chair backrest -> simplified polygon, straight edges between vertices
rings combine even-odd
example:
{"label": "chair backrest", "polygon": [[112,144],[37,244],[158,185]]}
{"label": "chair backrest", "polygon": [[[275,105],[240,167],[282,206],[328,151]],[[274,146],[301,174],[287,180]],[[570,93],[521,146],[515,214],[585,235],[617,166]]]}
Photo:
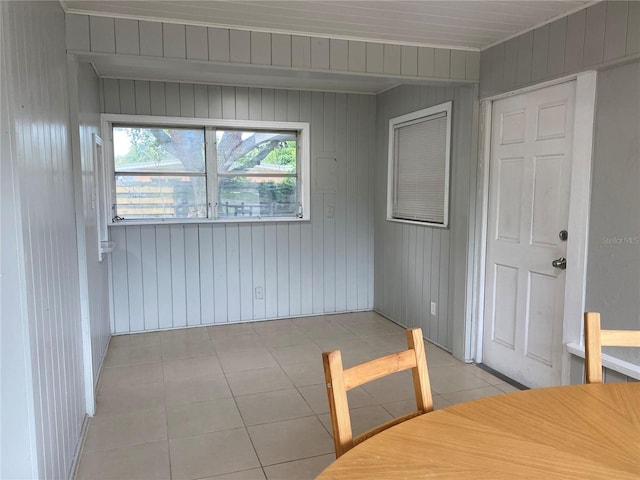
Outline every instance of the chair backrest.
{"label": "chair backrest", "polygon": [[[323,361],[332,425],[336,459],[356,445],[376,434],[390,427],[433,410],[433,403],[430,386],[423,340],[421,328],[406,330],[408,349],[381,357],[352,367],[344,370],[340,350],[322,353]],[[347,391],[369,382],[408,369],[412,369],[414,388],[416,398],[417,410],[407,415],[394,419],[367,432],[353,439],[347,395]]]}
{"label": "chair backrest", "polygon": [[584,317],[585,353],[585,371],[586,383],[602,383],[602,346],[640,347],[640,331],[628,330],[602,330],[601,326],[600,313],[594,312],[585,312]]}

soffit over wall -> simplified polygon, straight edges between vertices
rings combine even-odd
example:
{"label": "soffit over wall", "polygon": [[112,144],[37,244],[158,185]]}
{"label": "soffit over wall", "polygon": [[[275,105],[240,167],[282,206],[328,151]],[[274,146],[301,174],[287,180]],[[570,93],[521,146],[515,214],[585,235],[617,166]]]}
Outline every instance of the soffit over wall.
{"label": "soffit over wall", "polygon": [[331,38],[474,50],[480,50],[563,15],[568,14],[595,2],[586,0],[554,1],[400,1],[395,0],[349,1],[241,1],[221,0],[199,1],[107,1],[63,0],[62,5],[67,13],[75,13],[162,21],[269,32],[308,35]]}
{"label": "soffit over wall", "polygon": [[[283,89],[373,94],[381,93],[398,85],[399,81],[396,77],[358,74],[337,74],[333,72],[313,72],[289,69],[277,69],[261,66],[206,63],[207,62],[187,62],[178,59],[134,57],[129,56],[77,54],[78,60],[92,63],[98,75],[103,78],[143,80],[159,80],[172,82],[209,84],[248,87],[266,87]],[[402,84],[429,85],[440,85],[440,83],[410,78],[402,79]],[[464,83],[448,80],[449,85],[460,85]]]}
{"label": "soffit over wall", "polygon": [[478,82],[480,52],[473,51],[343,40],[232,29],[68,13],[66,17],[67,52],[93,64],[99,77],[141,80],[150,80],[343,92],[378,93],[399,84],[441,84],[451,85]]}

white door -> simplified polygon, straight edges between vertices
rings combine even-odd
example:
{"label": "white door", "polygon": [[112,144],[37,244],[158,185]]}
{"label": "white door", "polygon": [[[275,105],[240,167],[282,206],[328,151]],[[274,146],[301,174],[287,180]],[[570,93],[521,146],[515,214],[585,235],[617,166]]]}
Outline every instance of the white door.
{"label": "white door", "polygon": [[562,335],[565,282],[565,270],[551,266],[555,259],[571,258],[560,232],[567,229],[568,220],[575,95],[574,81],[499,100],[493,103],[492,118],[488,222],[483,344],[483,363],[530,388],[561,384]]}

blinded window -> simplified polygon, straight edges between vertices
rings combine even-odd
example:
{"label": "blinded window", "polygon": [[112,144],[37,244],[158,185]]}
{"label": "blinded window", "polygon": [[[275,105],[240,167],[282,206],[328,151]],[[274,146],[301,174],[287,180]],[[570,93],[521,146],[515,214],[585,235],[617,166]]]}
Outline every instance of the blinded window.
{"label": "blinded window", "polygon": [[390,192],[388,218],[446,226],[448,221],[448,195],[450,108],[451,102],[390,120],[390,131],[392,146],[390,150]]}

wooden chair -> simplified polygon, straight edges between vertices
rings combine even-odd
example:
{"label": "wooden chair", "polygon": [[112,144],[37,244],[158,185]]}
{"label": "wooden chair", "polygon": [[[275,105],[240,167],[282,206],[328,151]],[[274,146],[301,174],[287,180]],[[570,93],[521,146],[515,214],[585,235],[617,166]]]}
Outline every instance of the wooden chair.
{"label": "wooden chair", "polygon": [[594,312],[585,312],[584,317],[585,353],[585,371],[586,383],[602,383],[602,346],[640,347],[640,331],[626,330],[601,330],[600,313]]}
{"label": "wooden chair", "polygon": [[[433,405],[421,328],[406,330],[408,349],[378,358],[344,370],[340,350],[322,353],[323,361],[332,425],[336,459],[359,443],[386,429],[409,419],[433,411]],[[417,406],[417,411],[392,420],[369,431],[353,439],[347,395],[347,391],[369,382],[408,369],[412,369],[414,388]]]}

